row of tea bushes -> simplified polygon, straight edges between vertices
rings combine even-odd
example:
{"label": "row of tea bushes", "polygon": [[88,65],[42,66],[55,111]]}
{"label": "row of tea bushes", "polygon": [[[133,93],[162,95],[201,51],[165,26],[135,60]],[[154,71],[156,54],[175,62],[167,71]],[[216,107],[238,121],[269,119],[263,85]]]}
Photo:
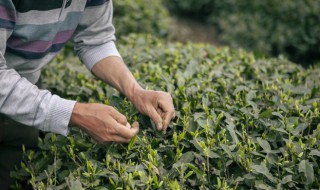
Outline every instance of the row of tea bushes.
{"label": "row of tea bushes", "polygon": [[125,97],[93,77],[75,57],[64,60],[62,55],[52,62],[44,72],[43,85],[61,96],[85,102],[97,102],[113,105],[131,121],[138,120],[140,124],[140,132],[129,144],[96,144],[87,135],[73,127],[68,138],[49,133],[40,141],[38,151],[26,150],[23,162],[20,169],[13,173],[18,180],[16,187],[18,188],[21,181],[28,180],[34,189],[194,189],[318,189],[320,185],[319,174],[320,176],[320,87],[320,68],[305,69],[284,59],[258,59],[242,50],[231,50],[227,48],[216,48],[210,45],[196,44],[165,43],[151,36],[130,35],[122,40],[123,44],[118,45],[123,58],[136,78],[145,88],[168,91],[173,97],[177,116],[171,124],[166,133],[157,132],[154,126],[147,117],[139,114]]}
{"label": "row of tea bushes", "polygon": [[187,0],[183,1],[175,0],[172,1],[164,0],[169,8],[173,9],[173,12],[178,12],[185,15],[196,17],[200,21],[205,22],[215,26],[219,33],[218,40],[232,47],[241,47],[255,52],[260,55],[268,55],[277,56],[281,54],[286,56],[291,60],[307,65],[313,62],[319,62],[320,58],[320,25],[319,27],[320,18],[319,14],[320,8],[320,2],[312,0],[297,0],[293,1],[271,0],[267,1],[245,0],[226,0],[222,1],[214,0]]}
{"label": "row of tea bushes", "polygon": [[169,14],[167,10],[163,5],[161,0],[137,0],[133,1],[127,0],[114,0],[114,23],[116,30],[116,36],[120,38],[131,33],[151,33],[159,37],[167,37],[170,32],[170,18]]}

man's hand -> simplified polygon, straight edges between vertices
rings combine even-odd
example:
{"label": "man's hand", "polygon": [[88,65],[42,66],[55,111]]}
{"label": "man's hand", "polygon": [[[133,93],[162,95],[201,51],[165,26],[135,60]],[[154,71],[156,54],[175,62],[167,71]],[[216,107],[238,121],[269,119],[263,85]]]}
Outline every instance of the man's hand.
{"label": "man's hand", "polygon": [[123,94],[131,100],[139,112],[148,116],[156,123],[158,130],[166,130],[167,127],[170,121],[174,116],[174,109],[171,96],[167,93],[159,91],[155,91],[145,90],[140,86],[124,63],[122,59],[118,57],[112,56],[104,59],[100,61],[94,65],[91,71],[97,76],[108,84],[114,87]]}
{"label": "man's hand", "polygon": [[120,113],[112,107],[106,105],[94,103],[87,104],[81,103],[76,103],[71,117],[70,123],[76,125],[90,135],[92,138],[101,143],[111,142],[112,141],[121,143],[124,142],[129,142],[131,138],[132,138],[138,133],[139,129],[139,124],[136,122],[134,122],[131,127],[125,116]]}
{"label": "man's hand", "polygon": [[171,119],[175,117],[175,113],[172,99],[170,94],[161,91],[157,91],[145,90],[141,88],[140,89],[135,91],[131,100],[140,113],[144,114],[150,117],[155,123],[158,129],[158,130],[163,131],[161,130],[166,130],[171,120]]}

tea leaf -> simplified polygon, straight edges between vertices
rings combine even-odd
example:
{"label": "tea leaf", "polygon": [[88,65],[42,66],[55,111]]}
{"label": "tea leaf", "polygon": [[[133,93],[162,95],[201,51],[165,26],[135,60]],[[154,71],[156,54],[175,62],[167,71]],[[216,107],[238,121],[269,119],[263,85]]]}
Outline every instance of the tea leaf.
{"label": "tea leaf", "polygon": [[316,156],[320,157],[320,151],[315,149],[314,150],[310,150],[312,151],[308,154],[311,156]]}
{"label": "tea leaf", "polygon": [[304,173],[304,177],[305,176],[307,180],[306,182],[307,184],[311,184],[314,180],[314,174],[313,165],[307,160],[301,160],[299,164],[299,171],[300,173]]}
{"label": "tea leaf", "polygon": [[257,137],[257,141],[259,144],[263,149],[266,153],[270,153],[271,152],[271,148],[269,142],[265,140],[263,140],[263,139],[259,137],[258,139]]}
{"label": "tea leaf", "polygon": [[270,109],[268,109],[259,114],[259,117],[262,118],[269,118],[272,114],[272,110]]}
{"label": "tea leaf", "polygon": [[268,178],[271,182],[276,182],[276,180],[269,171],[269,169],[265,166],[263,162],[259,165],[253,165],[251,166],[253,170],[254,171],[258,173],[262,174]]}

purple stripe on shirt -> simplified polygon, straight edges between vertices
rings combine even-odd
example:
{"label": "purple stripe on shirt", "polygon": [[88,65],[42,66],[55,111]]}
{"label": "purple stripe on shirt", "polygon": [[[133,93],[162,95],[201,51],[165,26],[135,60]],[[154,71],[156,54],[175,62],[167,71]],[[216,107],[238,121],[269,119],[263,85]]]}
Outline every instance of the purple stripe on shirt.
{"label": "purple stripe on shirt", "polygon": [[15,11],[9,9],[5,7],[0,5],[0,17],[1,19],[15,22],[16,20],[16,16]]}
{"label": "purple stripe on shirt", "polygon": [[44,52],[46,51],[54,45],[56,44],[60,44],[64,43],[69,39],[70,39],[72,35],[74,32],[74,30],[67,30],[69,31],[64,31],[58,32],[53,40],[49,41],[38,40],[36,41],[25,42],[19,38],[14,36],[12,36],[8,39],[7,44],[7,46],[11,48],[11,49],[20,50],[28,52]]}

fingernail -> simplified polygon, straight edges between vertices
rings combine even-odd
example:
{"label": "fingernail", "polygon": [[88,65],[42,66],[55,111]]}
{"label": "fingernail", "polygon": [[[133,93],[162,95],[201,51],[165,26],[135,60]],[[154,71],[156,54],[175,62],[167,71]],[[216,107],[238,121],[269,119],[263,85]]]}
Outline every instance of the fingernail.
{"label": "fingernail", "polygon": [[130,124],[128,122],[126,125],[127,128],[131,128]]}
{"label": "fingernail", "polygon": [[157,129],[160,130],[162,130],[162,123],[158,123],[157,125]]}

